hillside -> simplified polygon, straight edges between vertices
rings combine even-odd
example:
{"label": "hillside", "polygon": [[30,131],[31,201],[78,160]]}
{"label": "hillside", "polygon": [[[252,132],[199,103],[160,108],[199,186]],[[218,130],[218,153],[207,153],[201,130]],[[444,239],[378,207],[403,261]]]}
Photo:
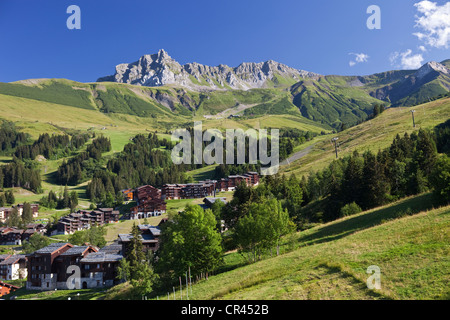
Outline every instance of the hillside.
{"label": "hillside", "polygon": [[[341,125],[351,126],[367,119],[372,113],[374,104],[382,103],[388,106],[409,106],[424,102],[438,95],[448,93],[450,86],[450,71],[448,61],[427,63],[417,70],[403,71],[391,71],[365,76],[347,76],[331,75],[325,76],[302,70],[297,70],[272,60],[261,63],[244,63],[235,68],[225,66],[211,67],[193,63],[182,66],[168,55],[163,49],[156,54],[143,56],[135,63],[117,65],[115,75],[101,78],[96,83],[81,83],[64,79],[32,79],[9,83],[0,83],[0,94],[94,111],[108,115],[125,115],[148,119],[169,120],[174,123],[186,122],[194,118],[198,119],[225,118],[233,114],[250,120],[267,115],[291,115],[302,121],[306,119],[316,122],[319,127],[340,129]],[[171,125],[163,125],[164,129],[169,129]]]}
{"label": "hillside", "polygon": [[[194,284],[189,294],[189,300],[312,300],[316,299],[335,300],[375,300],[394,299],[411,300],[448,299],[450,294],[447,284],[450,280],[448,272],[450,266],[448,258],[450,251],[448,244],[450,240],[450,206],[434,209],[430,203],[430,194],[422,194],[319,226],[296,234],[284,244],[280,256],[269,258],[246,266],[243,259],[237,252],[230,252],[225,257],[225,271]],[[79,293],[78,299],[127,299],[131,298],[128,284],[120,284],[104,292],[96,289],[37,293],[22,289],[13,293],[21,299],[67,300],[67,296],[74,296]],[[374,265],[379,266],[381,274],[381,290],[368,290],[366,283],[369,276],[366,272],[367,268]],[[167,294],[161,292],[158,299],[162,300],[167,298]]]}
{"label": "hillside", "polygon": [[[445,121],[450,118],[450,98],[445,98],[434,101],[413,107],[403,107],[389,108],[377,117],[368,121],[333,135],[319,136],[313,140],[314,147],[306,156],[281,168],[281,172],[288,174],[292,173],[300,176],[308,173],[312,170],[319,170],[329,164],[335,157],[335,147],[331,140],[334,136],[338,138],[338,149],[339,157],[343,157],[351,154],[355,149],[362,153],[367,150],[375,152],[390,145],[397,134],[403,135],[406,132],[410,133],[421,128],[432,128]],[[410,110],[416,110],[415,115],[415,120],[416,126],[414,129]],[[301,151],[301,148],[294,151]]]}
{"label": "hillside", "polygon": [[[446,271],[450,266],[447,258],[450,253],[448,244],[450,231],[450,207],[420,211],[414,210],[412,217],[406,214],[408,208],[413,207],[427,199],[427,194],[413,198],[406,199],[393,204],[329,223],[297,234],[292,245],[298,248],[283,255],[265,260],[214,276],[193,286],[190,299],[266,300],[273,299],[281,300],[290,299],[417,299],[448,299],[450,293],[446,284],[450,279]],[[381,268],[381,290],[372,291],[367,289],[366,282],[368,275],[365,270],[373,264]],[[237,259],[237,253],[230,253],[226,259]]]}

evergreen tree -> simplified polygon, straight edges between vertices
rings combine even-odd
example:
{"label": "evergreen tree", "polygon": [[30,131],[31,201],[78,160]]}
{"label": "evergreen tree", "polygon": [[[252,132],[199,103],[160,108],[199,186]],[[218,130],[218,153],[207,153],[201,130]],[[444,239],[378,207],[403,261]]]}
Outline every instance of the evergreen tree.
{"label": "evergreen tree", "polygon": [[436,195],[438,199],[445,203],[450,202],[450,157],[446,156],[447,155],[442,155],[437,161],[434,169],[430,177],[430,182],[434,190],[434,194]]}
{"label": "evergreen tree", "polygon": [[6,198],[4,193],[1,193],[0,196],[0,207],[2,207],[6,206],[7,203]]}
{"label": "evergreen tree", "polygon": [[75,210],[78,205],[78,193],[75,191],[71,191],[69,195],[69,200],[71,212],[75,212]]}
{"label": "evergreen tree", "polygon": [[434,140],[429,131],[424,130],[420,129],[418,136],[415,158],[418,164],[419,168],[424,174],[425,176],[429,176],[433,170],[437,157],[437,149]]}
{"label": "evergreen tree", "polygon": [[344,203],[348,203],[357,202],[361,201],[362,189],[362,183],[364,163],[363,159],[359,155],[356,151],[350,156],[348,160],[347,165],[344,171],[344,175],[342,185],[342,198]]}
{"label": "evergreen tree", "polygon": [[30,203],[26,202],[23,204],[22,221],[26,224],[27,224],[33,221],[33,214],[32,209]]}
{"label": "evergreen tree", "polygon": [[15,202],[15,197],[12,190],[10,190],[5,193],[6,201],[6,203],[9,205],[13,205]]}
{"label": "evergreen tree", "polygon": [[369,151],[364,154],[363,182],[362,187],[361,206],[366,209],[375,207],[387,203],[388,199],[389,189],[389,184],[385,175],[384,174],[383,169],[376,156],[371,152]]}
{"label": "evergreen tree", "polygon": [[22,225],[22,221],[19,215],[19,213],[17,207],[13,207],[12,211],[6,222],[6,225],[10,227],[19,227],[19,229]]}

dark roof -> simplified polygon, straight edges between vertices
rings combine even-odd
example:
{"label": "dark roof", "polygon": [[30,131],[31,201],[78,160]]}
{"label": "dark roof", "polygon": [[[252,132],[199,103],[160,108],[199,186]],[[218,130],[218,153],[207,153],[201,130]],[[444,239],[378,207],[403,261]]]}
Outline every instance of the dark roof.
{"label": "dark roof", "polygon": [[[141,234],[140,237],[142,241],[142,243],[154,243],[158,241],[152,234],[143,233],[145,234]],[[130,234],[120,234],[118,235],[120,242],[129,242],[134,237]]]}
{"label": "dark roof", "polygon": [[99,250],[99,252],[104,252],[110,254],[120,254],[122,250],[122,245],[121,245],[116,242],[114,242],[114,243],[104,247]]}
{"label": "dark roof", "polygon": [[75,246],[69,249],[65,252],[60,255],[62,256],[79,255],[80,255],[87,250],[87,249],[92,246]]}
{"label": "dark roof", "polygon": [[53,243],[49,245],[34,252],[35,253],[43,254],[47,253],[51,253],[67,245],[70,245],[70,243]]}
{"label": "dark roof", "polygon": [[85,263],[94,263],[107,262],[111,262],[120,261],[123,257],[122,255],[116,254],[109,254],[105,252],[97,252],[93,253],[90,253],[80,260],[80,262]]}
{"label": "dark roof", "polygon": [[141,232],[148,230],[152,235],[156,236],[160,236],[161,230],[162,229],[158,226],[146,225],[138,225],[138,229],[139,228]]}
{"label": "dark roof", "polygon": [[21,254],[17,255],[13,255],[9,257],[5,260],[1,262],[0,261],[0,265],[7,265],[14,264],[21,259],[25,259],[26,257],[25,255]]}
{"label": "dark roof", "polygon": [[12,255],[10,254],[1,254],[0,257],[0,261],[2,261],[6,259]]}

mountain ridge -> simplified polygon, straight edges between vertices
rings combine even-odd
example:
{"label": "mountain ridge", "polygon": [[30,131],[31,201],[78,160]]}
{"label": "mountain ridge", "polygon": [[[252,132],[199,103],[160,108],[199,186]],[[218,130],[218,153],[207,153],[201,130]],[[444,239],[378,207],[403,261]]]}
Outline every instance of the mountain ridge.
{"label": "mountain ridge", "polygon": [[232,89],[237,90],[246,90],[257,88],[276,87],[276,84],[268,85],[267,81],[277,82],[277,77],[280,76],[292,84],[299,81],[303,78],[318,79],[321,75],[311,72],[303,70],[298,70],[272,60],[258,63],[250,62],[244,62],[236,67],[232,67],[222,64],[214,67],[201,64],[196,62],[180,65],[177,61],[170,57],[164,49],[160,49],[156,54],[141,56],[138,61],[131,63],[123,63],[116,66],[114,75],[99,78],[97,82],[109,81],[123,83],[146,86],[160,86],[177,84],[192,90],[200,91],[209,89],[220,90]]}
{"label": "mountain ridge", "polygon": [[448,92],[450,88],[450,59],[441,62],[431,61],[426,63],[417,70],[393,70],[362,76],[323,75],[305,70],[299,70],[273,60],[258,63],[252,62],[244,62],[235,68],[223,64],[213,67],[194,62],[181,65],[168,54],[165,50],[161,49],[155,54],[141,56],[138,61],[131,63],[123,63],[116,66],[114,75],[98,78],[98,82],[106,82],[126,83],[141,86],[153,87],[168,86],[182,87],[187,90],[201,92],[219,90],[246,90],[266,88],[295,88],[300,82],[315,85],[324,79],[339,79],[341,88],[358,88],[366,94],[376,99],[381,100],[393,106],[402,106],[419,103],[432,96]]}
{"label": "mountain ridge", "polygon": [[365,120],[371,116],[374,104],[383,104],[387,107],[410,106],[428,101],[432,98],[450,92],[450,59],[440,62],[428,62],[416,70],[394,70],[363,76],[322,75],[304,70],[298,70],[272,60],[258,63],[243,63],[233,68],[222,64],[215,67],[206,66],[195,62],[181,65],[167,54],[163,49],[156,54],[143,56],[136,62],[129,64],[119,64],[114,75],[101,78],[97,82],[83,83],[61,79],[31,79],[7,83],[0,83],[0,94],[26,98],[99,111],[105,113],[127,114],[142,117],[175,117],[210,116],[219,115],[227,110],[249,119],[272,115],[290,115],[299,116],[339,130],[343,125],[351,126]]}

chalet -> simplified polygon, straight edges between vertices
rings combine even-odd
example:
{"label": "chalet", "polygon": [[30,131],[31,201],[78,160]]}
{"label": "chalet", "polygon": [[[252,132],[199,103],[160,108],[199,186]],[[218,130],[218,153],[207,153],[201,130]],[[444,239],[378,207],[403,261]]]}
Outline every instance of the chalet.
{"label": "chalet", "polygon": [[19,287],[14,285],[10,284],[0,281],[0,297],[8,294],[18,289],[19,289]]}
{"label": "chalet", "polygon": [[[154,252],[158,250],[159,246],[159,239],[161,232],[160,226],[142,225],[137,225],[141,233],[141,241],[143,245],[144,252],[151,250]],[[125,258],[126,258],[130,242],[132,238],[133,238],[131,234],[118,234],[118,244],[122,244],[122,252]]]}
{"label": "chalet", "polygon": [[42,234],[46,232],[46,227],[42,224],[28,224],[25,229],[19,229],[16,227],[0,227],[0,245],[21,245],[24,241],[28,241],[31,236],[36,233],[40,233]]}
{"label": "chalet", "polygon": [[162,198],[168,200],[175,200],[182,199],[181,196],[181,191],[182,185],[174,184],[167,184],[163,186],[162,191]]}
{"label": "chalet", "polygon": [[102,212],[103,212],[103,223],[109,224],[107,223],[116,223],[119,221],[119,217],[120,213],[118,210],[114,210],[113,208],[99,208],[98,210]]}
{"label": "chalet", "polygon": [[75,213],[72,213],[66,216],[61,218],[58,222],[56,232],[58,234],[71,234],[75,232],[88,229],[93,225],[102,225],[106,223],[113,223],[118,222],[119,218],[119,211],[115,210],[111,208],[101,208],[96,210],[91,211],[87,210],[80,210]]}
{"label": "chalet", "polygon": [[81,260],[90,253],[97,252],[98,248],[91,246],[85,245],[87,246],[76,246],[72,247],[63,253],[56,257],[54,261],[56,273],[56,287],[59,289],[69,289],[67,286],[67,280],[72,274],[67,273],[68,267],[72,265],[79,265]]}
{"label": "chalet", "polygon": [[53,290],[57,288],[57,276],[58,272],[57,268],[57,264],[54,263],[56,258],[74,246],[69,243],[53,243],[32,253],[27,255],[28,261],[28,276],[26,284],[26,288],[30,290]]}
{"label": "chalet", "polygon": [[108,286],[112,286],[119,283],[117,279],[117,267],[123,257],[122,255],[109,253],[101,250],[100,251],[88,254],[80,260],[81,278],[81,287],[84,289]]}
{"label": "chalet", "polygon": [[139,219],[148,217],[153,216],[157,216],[166,213],[166,202],[162,198],[161,190],[149,185],[146,185],[139,187],[134,190],[134,199],[138,204],[130,210],[130,219]]}
{"label": "chalet", "polygon": [[21,245],[22,243],[22,235],[24,231],[23,229],[19,229],[15,227],[7,227],[5,228],[1,228],[0,231],[0,245]]}
{"label": "chalet", "polygon": [[0,279],[5,280],[12,280],[23,279],[27,277],[27,260],[25,255],[20,254],[18,255],[11,255],[2,261],[0,263]]}
{"label": "chalet", "polygon": [[123,195],[125,203],[126,202],[133,201],[134,199],[134,190],[132,189],[123,189],[125,190],[121,190],[122,195]]}
{"label": "chalet", "polygon": [[161,190],[154,187],[150,185],[145,185],[139,187],[134,190],[134,200],[139,204],[143,201],[147,201],[155,199],[161,199]]}
{"label": "chalet", "polygon": [[140,219],[149,217],[154,216],[158,216],[164,214],[166,211],[166,203],[164,200],[160,199],[152,199],[147,201],[143,201],[138,205],[130,209],[130,219]]}
{"label": "chalet", "polygon": [[162,198],[166,200],[175,199],[185,199],[202,198],[208,196],[213,196],[215,192],[215,181],[203,181],[198,183],[178,184],[167,184],[163,186],[162,191]]}
{"label": "chalet", "polygon": [[182,195],[183,199],[188,199],[201,198],[209,196],[213,196],[215,193],[215,186],[214,182],[206,181],[197,183],[192,183],[185,185],[182,189]]}
{"label": "chalet", "polygon": [[241,183],[244,182],[249,186],[255,186],[259,184],[259,174],[255,172],[249,172],[243,175],[231,175],[226,178],[223,178],[218,181],[218,189],[221,191],[234,191],[237,186]]}
{"label": "chalet", "polygon": [[77,266],[80,271],[79,285],[83,288],[89,288],[109,286],[116,284],[116,271],[118,264],[122,258],[117,244],[100,249],[89,245],[81,246],[74,246],[68,243],[53,243],[28,255],[28,276],[26,288],[32,290],[42,290],[69,289],[68,285],[68,281],[74,272],[67,272],[69,266]]}

